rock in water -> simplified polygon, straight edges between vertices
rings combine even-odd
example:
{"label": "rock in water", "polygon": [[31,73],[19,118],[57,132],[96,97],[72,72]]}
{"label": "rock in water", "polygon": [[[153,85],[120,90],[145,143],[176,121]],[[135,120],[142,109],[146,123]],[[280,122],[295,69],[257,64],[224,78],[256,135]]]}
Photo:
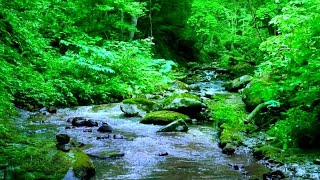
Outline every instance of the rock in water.
{"label": "rock in water", "polygon": [[132,104],[122,104],[120,107],[121,111],[125,113],[123,114],[127,117],[134,117],[139,115],[139,110],[137,106],[138,105]]}
{"label": "rock in water", "polygon": [[85,119],[87,118],[79,117],[72,117],[74,118],[69,118],[68,121],[69,122],[71,121],[73,126],[80,127],[78,126],[82,126],[93,127],[98,126],[98,123],[93,121],[93,120],[88,119],[90,120]]}
{"label": "rock in water", "polygon": [[169,155],[168,152],[162,152],[157,155],[161,156],[168,156]]}
{"label": "rock in water", "polygon": [[175,121],[169,124],[164,127],[160,128],[157,132],[187,132],[188,130],[188,126],[184,120],[179,120]]}
{"label": "rock in water", "polygon": [[275,170],[277,171],[273,171],[268,173],[263,174],[263,180],[271,180],[269,179],[274,180],[280,180],[285,178],[285,175],[279,170]]}
{"label": "rock in water", "polygon": [[233,92],[238,91],[240,89],[244,88],[248,83],[252,81],[253,77],[249,75],[244,75],[239,78],[235,79],[227,84],[226,86],[226,90]]}
{"label": "rock in water", "polygon": [[227,145],[223,148],[222,153],[227,155],[231,155],[234,154],[235,150],[235,146],[229,143],[227,143]]}
{"label": "rock in water", "polygon": [[203,105],[201,102],[201,98],[197,96],[192,94],[185,93],[183,94],[175,94],[166,98],[164,101],[164,109],[173,111],[188,115],[189,117],[193,118],[197,118],[197,117],[201,110],[203,106]]}
{"label": "rock in water", "polygon": [[86,126],[89,127],[93,127],[98,126],[98,123],[93,121],[94,120],[87,120],[86,122]]}
{"label": "rock in water", "polygon": [[320,159],[315,159],[313,162],[314,164],[319,165],[320,165]]}
{"label": "rock in water", "polygon": [[48,108],[47,106],[47,111],[50,113],[57,113],[57,108],[54,106],[49,106]]}
{"label": "rock in water", "polygon": [[68,144],[70,141],[70,136],[67,134],[57,134],[56,137],[58,144],[62,144],[60,145],[64,144]]}
{"label": "rock in water", "polygon": [[140,123],[146,124],[163,125],[167,125],[177,120],[191,121],[190,117],[187,117],[189,116],[177,112],[169,111],[155,111],[157,112],[152,112],[147,114],[145,117],[140,120]]}
{"label": "rock in water", "polygon": [[110,133],[114,130],[113,129],[108,123],[103,123],[101,127],[99,127],[97,131],[99,132],[106,133]]}

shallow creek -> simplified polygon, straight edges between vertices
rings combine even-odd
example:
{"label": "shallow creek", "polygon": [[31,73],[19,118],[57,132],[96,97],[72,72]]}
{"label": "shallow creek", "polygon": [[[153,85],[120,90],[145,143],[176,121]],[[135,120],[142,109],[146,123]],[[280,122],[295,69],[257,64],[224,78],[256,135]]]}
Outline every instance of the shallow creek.
{"label": "shallow creek", "polygon": [[[84,144],[83,151],[92,156],[93,155],[92,159],[96,168],[96,176],[93,178],[97,180],[104,179],[168,179],[172,180],[179,179],[248,179],[251,177],[257,177],[262,178],[262,174],[268,171],[268,169],[256,161],[249,152],[244,151],[238,152],[231,156],[224,155],[218,146],[217,131],[210,126],[198,125],[190,125],[188,133],[159,133],[155,132],[161,127],[154,125],[145,125],[139,123],[140,118],[128,118],[124,117],[120,109],[120,103],[113,104],[94,106],[86,106],[74,108],[59,109],[57,114],[48,115],[32,114],[25,112],[21,112],[24,118],[29,120],[29,124],[25,127],[34,133],[46,138],[55,138],[54,134],[59,133],[66,133],[79,142]],[[214,72],[204,71],[201,76],[202,81],[196,82],[191,86],[198,86],[197,90],[191,91],[202,96],[207,94],[222,93],[227,93],[222,86],[223,81],[216,81]],[[111,135],[97,132],[97,127],[73,127],[66,120],[71,117],[84,117],[96,121],[100,125],[105,121],[115,129]],[[111,153],[125,156],[118,157],[100,158],[104,155]],[[113,135],[118,135],[123,138],[114,138]],[[72,179],[69,175],[66,179]]]}
{"label": "shallow creek", "polygon": [[[110,104],[108,105],[77,107],[76,109],[60,109],[56,115],[30,117],[33,128],[40,127],[36,131],[37,134],[46,134],[48,131],[64,133],[68,134],[79,142],[85,144],[84,151],[89,154],[102,154],[108,152],[116,152],[123,153],[124,157],[110,158],[92,158],[96,168],[96,174],[95,179],[182,179],[246,179],[253,175],[260,177],[268,170],[265,167],[259,164],[253,159],[251,154],[247,154],[243,152],[229,156],[222,154],[217,142],[216,131],[209,126],[193,125],[187,133],[156,133],[160,126],[139,124],[139,118],[124,118],[120,109],[119,104]],[[97,132],[97,127],[91,128],[85,127],[81,127],[66,129],[66,127],[71,127],[67,120],[67,118],[76,116],[85,117],[95,120],[100,124],[107,121],[115,130],[111,135],[118,134],[122,135],[125,139],[114,139],[112,136],[108,138],[97,139],[97,137],[107,137],[108,134]],[[52,125],[57,125],[57,131],[52,128]],[[158,156],[161,154],[168,153],[168,156]],[[51,126],[50,129],[45,125]]]}

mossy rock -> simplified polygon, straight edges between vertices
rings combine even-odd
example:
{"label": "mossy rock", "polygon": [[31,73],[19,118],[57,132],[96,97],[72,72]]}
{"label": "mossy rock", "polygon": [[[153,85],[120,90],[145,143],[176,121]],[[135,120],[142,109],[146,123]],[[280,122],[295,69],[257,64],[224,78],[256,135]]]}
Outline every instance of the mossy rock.
{"label": "mossy rock", "polygon": [[225,123],[230,124],[239,124],[243,125],[243,123],[248,114],[246,110],[246,107],[239,94],[233,93],[230,93],[226,94],[218,94],[214,96],[212,100],[206,101],[209,110],[211,115],[211,119],[215,121],[216,123],[221,125],[221,124]]}
{"label": "mossy rock", "polygon": [[234,125],[227,124],[223,124],[220,128],[220,144],[219,142],[220,147],[224,147],[228,144],[233,144],[231,145],[237,146],[241,145],[244,139],[244,136],[242,132],[244,130],[241,126],[236,124]]}
{"label": "mossy rock", "polygon": [[191,89],[189,85],[183,82],[179,81],[174,81],[172,85],[172,88],[175,89],[186,90],[190,90]]}
{"label": "mossy rock", "polygon": [[95,175],[95,168],[91,160],[87,154],[78,149],[76,149],[72,152],[74,153],[74,158],[75,160],[72,166],[73,171],[76,177],[80,178],[81,179],[89,179]]}
{"label": "mossy rock", "polygon": [[201,98],[195,95],[187,93],[182,93],[184,94],[175,94],[168,97],[164,100],[164,109],[174,111],[185,114],[193,118],[196,118],[200,112],[203,106],[201,100]]}
{"label": "mossy rock", "polygon": [[253,74],[254,72],[254,66],[250,65],[252,64],[246,63],[240,63],[235,65],[230,68],[230,73],[233,75],[238,77],[241,76],[248,74]]}
{"label": "mossy rock", "polygon": [[163,125],[167,125],[177,120],[191,121],[190,117],[186,115],[177,112],[171,111],[155,111],[157,112],[152,112],[147,114],[144,118],[141,119],[140,123],[146,124]]}
{"label": "mossy rock", "polygon": [[124,104],[137,105],[138,108],[143,110],[147,112],[151,112],[152,111],[157,110],[159,109],[159,105],[156,103],[148,99],[144,98],[133,98],[129,99],[126,99],[121,102]]}
{"label": "mossy rock", "polygon": [[225,88],[229,91],[234,92],[238,91],[240,89],[244,88],[248,83],[252,81],[253,77],[249,75],[246,75],[242,76],[233,80],[226,84]]}
{"label": "mossy rock", "polygon": [[[19,150],[20,151],[11,153],[16,153],[20,152],[19,154],[13,155],[21,161],[17,163],[15,167],[11,167],[7,172],[7,179],[62,179],[72,164],[72,160],[66,153],[59,151],[55,150],[55,147],[51,145],[50,146],[46,146],[40,147],[30,147],[24,148],[23,153]],[[33,157],[31,162],[30,157]]]}

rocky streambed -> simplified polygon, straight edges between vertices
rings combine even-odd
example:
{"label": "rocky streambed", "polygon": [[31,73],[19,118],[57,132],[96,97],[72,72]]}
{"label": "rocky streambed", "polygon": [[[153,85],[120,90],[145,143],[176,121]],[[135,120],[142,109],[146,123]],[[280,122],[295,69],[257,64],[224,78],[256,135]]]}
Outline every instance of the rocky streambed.
{"label": "rocky streambed", "polygon": [[[87,154],[91,159],[95,167],[95,175],[90,179],[210,179],[261,179],[284,178],[282,173],[275,171],[271,175],[268,171],[280,169],[293,177],[298,174],[290,171],[294,165],[279,166],[275,164],[253,158],[251,151],[257,143],[264,143],[255,138],[248,138],[241,147],[235,149],[235,153],[231,155],[223,154],[219,144],[218,131],[212,127],[212,123],[206,125],[197,123],[200,119],[194,119],[188,123],[188,132],[157,132],[164,126],[139,123],[146,112],[132,113],[133,118],[124,116],[122,103],[91,106],[85,106],[73,108],[58,109],[56,113],[51,114],[33,113],[21,111],[22,118],[17,119],[24,127],[27,134],[32,135],[36,134],[38,138],[48,138],[55,139],[55,134],[67,134],[71,139],[70,146],[56,146],[67,153],[71,147],[77,147]],[[223,87],[225,81],[216,80],[223,70],[215,69],[214,71],[199,68],[186,77],[187,86],[178,82],[172,85],[172,90],[165,95],[167,96],[189,92],[200,97],[202,102],[217,94],[230,94]],[[297,177],[308,177],[312,179],[317,179],[318,167],[313,165],[312,168],[303,168],[295,167],[294,170],[301,174]],[[64,179],[77,179],[72,171],[68,171]],[[312,171],[307,176],[305,169]],[[202,118],[207,118],[203,114]]]}
{"label": "rocky streambed", "polygon": [[[251,177],[262,177],[262,174],[268,172],[267,168],[260,164],[253,158],[251,154],[240,153],[229,156],[222,154],[218,144],[216,131],[211,126],[197,125],[191,125],[188,132],[182,132],[160,133],[156,131],[162,126],[154,125],[147,125],[139,123],[140,118],[131,118],[123,117],[123,113],[120,109],[120,104],[110,104],[108,105],[77,107],[76,109],[59,109],[57,114],[44,116],[40,119],[38,115],[36,120],[32,120],[32,115],[29,119],[33,125],[40,125],[35,133],[48,133],[49,129],[46,125],[46,122],[48,126],[56,125],[60,134],[66,134],[70,135],[72,139],[79,143],[84,152],[90,156],[96,168],[96,176],[92,179],[245,179]],[[106,122],[113,127],[114,131],[111,133],[104,133],[98,132],[98,127],[76,127],[67,122],[70,117],[83,117],[87,119],[91,119],[100,125]],[[77,179],[71,174],[67,174],[66,179]]]}

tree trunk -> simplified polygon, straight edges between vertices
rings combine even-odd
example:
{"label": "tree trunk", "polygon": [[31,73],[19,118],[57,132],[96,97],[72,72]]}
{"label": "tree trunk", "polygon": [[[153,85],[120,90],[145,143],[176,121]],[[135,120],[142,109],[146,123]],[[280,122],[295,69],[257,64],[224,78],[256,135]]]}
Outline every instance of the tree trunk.
{"label": "tree trunk", "polygon": [[134,27],[130,32],[130,39],[129,37],[130,41],[133,41],[137,25],[138,19],[138,17],[133,15],[131,18],[131,23],[132,27]]}

